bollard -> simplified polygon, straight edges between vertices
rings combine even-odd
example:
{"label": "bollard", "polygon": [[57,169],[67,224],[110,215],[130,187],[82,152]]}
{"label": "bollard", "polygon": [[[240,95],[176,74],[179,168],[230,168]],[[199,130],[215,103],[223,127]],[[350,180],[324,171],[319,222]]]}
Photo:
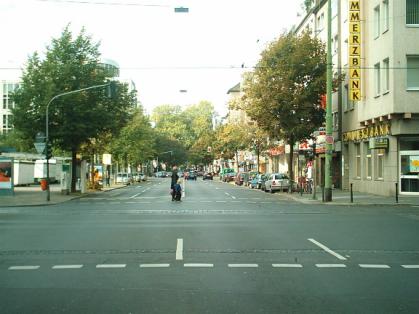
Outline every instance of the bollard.
{"label": "bollard", "polygon": [[325,202],[325,195],[324,186],[323,185],[321,186],[322,192],[322,202]]}
{"label": "bollard", "polygon": [[353,183],[351,183],[350,186],[350,202],[353,203]]}
{"label": "bollard", "polygon": [[396,189],[396,202],[397,204],[399,200],[397,199],[399,198],[398,193],[398,183],[397,182],[395,183]]}

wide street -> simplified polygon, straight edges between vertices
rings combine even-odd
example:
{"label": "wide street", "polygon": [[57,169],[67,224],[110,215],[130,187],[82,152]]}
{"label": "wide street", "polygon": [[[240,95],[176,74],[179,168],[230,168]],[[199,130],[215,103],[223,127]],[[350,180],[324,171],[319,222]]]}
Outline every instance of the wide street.
{"label": "wide street", "polygon": [[152,179],[142,184],[93,195],[57,205],[42,207],[0,208],[0,313],[419,313],[419,208],[411,206],[385,207],[357,207],[326,205],[305,205],[291,201],[281,193],[271,194],[219,182],[218,178],[213,181],[205,181],[186,181],[186,195],[182,202],[171,202],[169,193],[170,179]]}

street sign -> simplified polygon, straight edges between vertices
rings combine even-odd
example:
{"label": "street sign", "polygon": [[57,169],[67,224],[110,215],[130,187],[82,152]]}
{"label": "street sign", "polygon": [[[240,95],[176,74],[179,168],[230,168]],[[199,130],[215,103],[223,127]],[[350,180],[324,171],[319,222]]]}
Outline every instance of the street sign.
{"label": "street sign", "polygon": [[175,13],[187,13],[189,12],[189,8],[179,7],[177,7],[173,10],[175,10]]}
{"label": "street sign", "polygon": [[43,154],[45,150],[46,144],[45,142],[35,142],[34,145],[38,154]]}
{"label": "street sign", "polygon": [[327,135],[326,138],[326,143],[329,144],[333,144],[334,143],[334,139],[333,136],[329,135]]}

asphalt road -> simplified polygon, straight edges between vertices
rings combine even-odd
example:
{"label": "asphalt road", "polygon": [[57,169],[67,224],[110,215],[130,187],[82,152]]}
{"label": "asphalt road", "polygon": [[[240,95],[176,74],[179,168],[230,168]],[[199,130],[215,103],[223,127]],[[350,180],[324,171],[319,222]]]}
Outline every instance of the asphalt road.
{"label": "asphalt road", "polygon": [[214,181],[190,181],[186,183],[186,195],[181,202],[170,202],[169,179],[156,179],[138,186],[132,186],[48,207],[0,208],[0,313],[419,313],[419,210],[413,207],[351,207],[323,205],[305,205],[291,202],[281,193],[269,194]]}

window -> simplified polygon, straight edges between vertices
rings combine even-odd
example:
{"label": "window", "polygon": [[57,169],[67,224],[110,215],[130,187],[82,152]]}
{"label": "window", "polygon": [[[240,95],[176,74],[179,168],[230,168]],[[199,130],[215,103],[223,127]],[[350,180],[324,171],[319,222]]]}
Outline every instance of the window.
{"label": "window", "polygon": [[360,147],[360,143],[355,143],[355,162],[356,174],[356,178],[360,178],[361,176],[361,156]]}
{"label": "window", "polygon": [[374,65],[374,76],[375,92],[375,96],[379,96],[381,91],[380,80],[380,63],[378,63]]}
{"label": "window", "polygon": [[382,4],[383,14],[383,33],[387,31],[389,28],[389,4],[388,0],[384,0]]}
{"label": "window", "polygon": [[418,25],[419,23],[419,0],[406,0],[406,24],[409,25]]}
{"label": "window", "polygon": [[333,39],[333,52],[334,54],[338,52],[339,41],[337,40],[339,40],[338,35],[335,35]]}
{"label": "window", "polygon": [[365,174],[367,179],[371,179],[372,175],[372,153],[370,149],[369,148],[369,142],[365,142],[364,144],[365,162]]}
{"label": "window", "polygon": [[419,55],[416,55],[412,56],[407,56],[407,89],[415,90],[419,90]]}
{"label": "window", "polygon": [[376,151],[376,179],[379,180],[383,180],[384,168],[384,154],[385,150],[380,149]]}
{"label": "window", "polygon": [[333,123],[333,131],[338,131],[339,125],[339,117],[338,112],[334,112],[332,113]]}
{"label": "window", "polygon": [[343,89],[344,96],[343,94],[344,106],[344,110],[346,111],[354,109],[354,101],[350,100],[349,93],[349,88],[347,84],[346,83],[344,90]]}
{"label": "window", "polygon": [[380,34],[380,6],[378,6],[374,8],[374,38],[378,38]]}
{"label": "window", "polygon": [[389,59],[387,58],[383,60],[383,90],[384,92],[388,92],[390,90],[389,75]]}

